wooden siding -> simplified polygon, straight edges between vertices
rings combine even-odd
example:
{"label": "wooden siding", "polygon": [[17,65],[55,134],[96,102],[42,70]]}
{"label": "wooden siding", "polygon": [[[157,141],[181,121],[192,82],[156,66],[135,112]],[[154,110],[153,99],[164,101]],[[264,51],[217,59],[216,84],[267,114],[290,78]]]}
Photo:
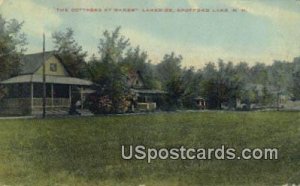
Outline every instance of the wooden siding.
{"label": "wooden siding", "polygon": [[[66,77],[70,76],[66,70],[63,64],[54,56],[51,57],[46,61],[45,68],[46,66],[45,71],[46,75],[59,76],[68,76]],[[37,75],[42,75],[43,73],[43,68],[42,66],[34,73]],[[51,64],[57,65],[56,66],[56,71],[54,72],[50,70],[50,68]]]}

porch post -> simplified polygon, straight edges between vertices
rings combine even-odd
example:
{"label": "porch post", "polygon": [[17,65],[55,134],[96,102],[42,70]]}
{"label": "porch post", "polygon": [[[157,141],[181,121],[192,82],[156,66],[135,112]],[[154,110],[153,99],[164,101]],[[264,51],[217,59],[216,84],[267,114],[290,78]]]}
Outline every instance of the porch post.
{"label": "porch post", "polygon": [[72,88],[70,84],[69,86],[69,105],[71,105],[72,97],[72,89],[71,91]]}
{"label": "porch post", "polygon": [[52,109],[54,106],[54,86],[55,85],[51,84],[51,103]]}
{"label": "porch post", "polygon": [[81,85],[80,89],[81,103],[81,109],[83,109],[83,87]]}
{"label": "porch post", "polygon": [[34,99],[34,85],[32,81],[30,84],[30,93],[31,107],[31,114],[33,112],[34,102],[33,97]]}

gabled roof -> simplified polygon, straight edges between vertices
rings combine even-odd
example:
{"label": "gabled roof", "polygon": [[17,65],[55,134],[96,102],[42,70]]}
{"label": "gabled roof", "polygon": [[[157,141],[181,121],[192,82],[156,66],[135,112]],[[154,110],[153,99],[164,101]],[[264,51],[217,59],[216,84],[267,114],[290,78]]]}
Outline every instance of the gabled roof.
{"label": "gabled roof", "polygon": [[[7,84],[26,83],[42,83],[43,81],[43,76],[35,73],[43,64],[44,59],[43,58],[43,53],[34,53],[36,54],[32,54],[24,55],[24,56],[21,60],[21,71],[18,76],[2,81],[0,84]],[[76,85],[89,86],[93,85],[93,82],[86,80],[73,77],[63,76],[56,76],[46,75],[46,82],[49,83],[59,84]],[[47,61],[50,57],[54,56],[61,61],[61,60],[58,55],[56,55],[54,51],[47,51],[49,52],[45,52],[45,61]]]}
{"label": "gabled roof", "polygon": [[[33,74],[42,66],[43,62],[43,52],[39,53],[24,55],[24,56],[21,61],[21,70],[20,75],[29,74]],[[47,51],[49,52],[45,52],[45,60],[47,60],[54,55],[54,51]]]}
{"label": "gabled roof", "polygon": [[[61,84],[72,85],[76,85],[89,86],[93,84],[91,81],[86,80],[72,77],[54,76],[48,76],[47,74],[46,78],[46,82],[48,83]],[[0,84],[7,84],[26,83],[42,83],[43,81],[43,76],[41,75],[36,75],[32,74],[34,75],[22,75],[14,77],[4,81],[0,82]]]}
{"label": "gabled roof", "polygon": [[[142,77],[140,72],[138,71],[133,70],[129,70],[127,77],[127,83],[129,87],[134,88],[142,88],[144,85],[144,81]],[[138,86],[136,83],[137,79],[139,83],[138,82]]]}

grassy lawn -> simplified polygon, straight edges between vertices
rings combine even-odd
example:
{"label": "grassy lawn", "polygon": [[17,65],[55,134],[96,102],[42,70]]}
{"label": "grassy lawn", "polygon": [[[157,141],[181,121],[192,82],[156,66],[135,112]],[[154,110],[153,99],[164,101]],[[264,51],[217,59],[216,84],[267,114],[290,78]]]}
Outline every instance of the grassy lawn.
{"label": "grassy lawn", "polygon": [[[92,185],[187,185],[281,185],[291,181],[300,183],[300,112],[245,112],[241,113],[229,112],[204,112],[202,113],[176,113],[129,116],[118,116],[96,117],[34,120],[0,120],[0,185]],[[261,148],[266,147],[279,149],[279,160],[155,160],[150,164],[143,160],[121,160],[121,145],[141,145],[149,147],[178,147],[182,146],[198,148],[210,148],[219,147],[223,144],[228,147],[233,147],[239,150],[243,148]]]}

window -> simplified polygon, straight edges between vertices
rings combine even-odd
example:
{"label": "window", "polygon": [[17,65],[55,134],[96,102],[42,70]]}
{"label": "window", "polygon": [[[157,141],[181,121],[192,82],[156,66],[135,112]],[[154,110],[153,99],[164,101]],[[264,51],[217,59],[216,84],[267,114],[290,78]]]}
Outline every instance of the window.
{"label": "window", "polygon": [[57,70],[57,64],[50,64],[50,71],[52,72],[56,72]]}

